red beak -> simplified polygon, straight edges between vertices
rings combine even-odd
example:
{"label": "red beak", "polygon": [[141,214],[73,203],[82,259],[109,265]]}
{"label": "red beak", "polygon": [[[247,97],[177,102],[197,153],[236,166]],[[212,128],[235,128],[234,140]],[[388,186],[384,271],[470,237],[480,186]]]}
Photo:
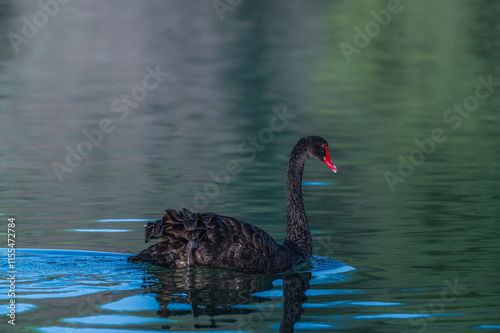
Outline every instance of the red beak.
{"label": "red beak", "polygon": [[326,156],[323,160],[324,163],[335,173],[337,172],[337,168],[333,163],[330,157],[330,153],[328,148],[324,148],[326,149]]}

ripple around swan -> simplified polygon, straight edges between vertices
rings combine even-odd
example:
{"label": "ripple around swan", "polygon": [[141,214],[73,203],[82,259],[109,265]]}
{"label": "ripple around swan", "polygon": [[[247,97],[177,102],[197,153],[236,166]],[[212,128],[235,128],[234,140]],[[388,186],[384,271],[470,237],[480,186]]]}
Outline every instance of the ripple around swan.
{"label": "ripple around swan", "polygon": [[[137,275],[137,271],[132,267],[127,267],[124,255],[103,253],[88,251],[42,250],[17,249],[16,266],[17,271],[16,278],[17,285],[16,298],[23,300],[44,300],[58,298],[70,298],[109,292],[122,292],[140,288],[142,281]],[[1,294],[0,299],[7,300],[8,294]],[[37,272],[36,277],[28,272]]]}
{"label": "ripple around swan", "polygon": [[[38,308],[37,306],[33,304],[23,303],[17,303],[16,302],[15,307],[16,314],[24,312]],[[7,304],[0,306],[0,315],[5,315],[9,313],[9,309],[7,308],[8,304]]]}
{"label": "ripple around swan", "polygon": [[158,303],[155,299],[154,295],[148,294],[140,294],[142,295],[137,295],[126,297],[120,300],[113,302],[104,304],[98,307],[104,310],[114,311],[118,312],[137,311],[144,311],[148,310],[151,311],[155,311],[159,309]]}
{"label": "ripple around swan", "polygon": [[[141,330],[139,331],[135,329],[120,329],[98,328],[78,328],[64,327],[53,326],[49,327],[45,327],[34,330],[41,333],[157,333],[159,330]],[[221,331],[215,331],[221,333]]]}
{"label": "ripple around swan", "polygon": [[[381,307],[404,307],[404,303],[369,299],[370,291],[358,289],[340,288],[333,284],[347,281],[353,278],[352,274],[345,274],[357,270],[334,259],[316,256],[286,272],[278,274],[247,274],[239,272],[202,267],[191,269],[169,270],[145,264],[134,264],[126,262],[127,254],[91,251],[44,249],[16,249],[19,289],[16,293],[18,299],[17,312],[29,311],[37,316],[44,312],[53,313],[46,302],[57,297],[66,301],[91,298],[95,302],[88,305],[92,310],[52,314],[58,322],[75,326],[68,328],[62,326],[32,327],[35,332],[130,332],[139,325],[142,333],[157,324],[173,328],[181,322],[177,320],[180,316],[205,315],[212,313],[231,315],[254,313],[265,317],[269,313],[283,312],[287,291],[298,286],[308,301],[298,305],[303,309],[323,313],[319,322],[299,322],[295,324],[295,329],[312,330],[332,329],[339,326],[328,314],[334,308],[356,307],[370,309]],[[344,324],[353,320],[415,319],[431,317],[435,315],[391,310],[391,313],[376,313],[344,317]],[[461,313],[442,313],[438,316],[457,316]],[[267,327],[279,327],[274,322]],[[35,277],[27,272],[38,272]],[[6,300],[6,295],[0,295],[0,299]],[[8,252],[4,248],[0,253]]]}
{"label": "ripple around swan", "polygon": [[174,320],[159,318],[150,318],[127,315],[112,314],[114,315],[97,315],[86,317],[64,318],[61,322],[81,324],[102,325],[115,325],[118,321],[122,325],[141,324],[157,322],[175,322]]}

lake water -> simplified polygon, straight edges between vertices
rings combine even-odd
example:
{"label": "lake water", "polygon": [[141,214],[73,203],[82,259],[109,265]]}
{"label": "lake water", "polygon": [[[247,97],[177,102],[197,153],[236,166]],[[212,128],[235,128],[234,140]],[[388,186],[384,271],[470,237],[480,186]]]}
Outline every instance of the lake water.
{"label": "lake water", "polygon": [[[487,1],[387,1],[202,1],[195,6],[182,1],[107,1],[65,2],[0,1],[0,137],[2,254],[0,308],[2,332],[78,332],[111,333],[170,331],[263,332],[285,331],[322,332],[484,332],[500,330],[500,144],[500,5]],[[258,225],[280,241],[284,239],[286,215],[285,173],[290,149],[304,135],[320,135],[328,140],[339,173],[335,174],[313,159],[306,162],[303,191],[314,244],[314,259],[284,274],[258,275],[206,268],[171,270],[126,262],[126,256],[145,249],[143,223],[159,218],[167,208],[212,211]],[[15,232],[15,326],[8,324],[9,298],[8,234]],[[225,171],[237,162],[239,171],[226,178]],[[7,231],[10,217],[15,217],[14,231]]]}

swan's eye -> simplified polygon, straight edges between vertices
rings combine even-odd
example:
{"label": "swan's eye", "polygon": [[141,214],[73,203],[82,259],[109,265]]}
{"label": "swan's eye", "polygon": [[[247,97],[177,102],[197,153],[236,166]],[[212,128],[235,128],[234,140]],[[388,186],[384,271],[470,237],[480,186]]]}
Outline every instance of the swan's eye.
{"label": "swan's eye", "polygon": [[323,144],[322,147],[325,151],[323,152],[324,156],[323,155],[323,160],[329,158],[329,152],[328,148],[326,144]]}

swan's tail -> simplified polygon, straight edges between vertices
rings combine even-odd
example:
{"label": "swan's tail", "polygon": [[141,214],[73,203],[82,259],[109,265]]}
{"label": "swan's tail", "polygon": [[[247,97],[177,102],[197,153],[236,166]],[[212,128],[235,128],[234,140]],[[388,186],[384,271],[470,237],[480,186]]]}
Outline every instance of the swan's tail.
{"label": "swan's tail", "polygon": [[160,219],[154,222],[151,222],[145,225],[145,242],[148,243],[152,239],[161,238],[165,238],[166,233],[175,233],[184,229],[184,224],[187,223],[188,225],[192,224],[192,220],[196,218],[198,214],[194,214],[189,211],[190,210],[184,209],[181,211],[176,211],[171,209],[167,209],[165,215]]}
{"label": "swan's tail", "polygon": [[170,235],[186,239],[187,241],[194,240],[199,232],[202,232],[216,227],[220,227],[221,223],[220,217],[218,215],[211,213],[193,213],[185,208],[179,211],[171,209],[167,209],[165,215],[159,220],[148,223],[145,227],[145,242],[148,243],[151,239],[160,238],[166,238]]}

